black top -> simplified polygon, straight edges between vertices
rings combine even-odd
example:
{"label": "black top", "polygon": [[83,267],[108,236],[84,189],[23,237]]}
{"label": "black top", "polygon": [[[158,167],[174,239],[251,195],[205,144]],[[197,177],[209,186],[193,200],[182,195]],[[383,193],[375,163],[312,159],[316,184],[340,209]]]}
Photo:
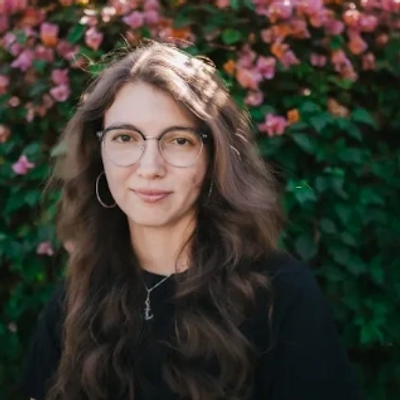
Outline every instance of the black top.
{"label": "black top", "polygon": [[[272,349],[268,351],[270,339],[267,311],[267,304],[258,304],[254,312],[240,327],[243,333],[255,344],[259,354],[255,372],[253,400],[359,400],[363,399],[356,382],[349,362],[339,340],[330,312],[311,272],[304,264],[286,255],[278,255],[271,258],[262,269],[272,278],[274,294],[274,310],[272,318],[272,334],[277,340]],[[32,342],[22,380],[22,388],[27,395],[37,400],[45,400],[46,382],[56,369],[60,358],[61,351],[60,338],[61,304],[64,294],[62,285],[56,291],[41,315]],[[173,276],[150,294],[154,318],[151,322],[154,334],[149,336],[146,343],[141,347],[139,376],[135,380],[140,387],[134,400],[177,400],[178,396],[171,392],[163,380],[161,374],[162,354],[160,341],[167,330],[163,328],[171,321],[174,312],[173,305],[164,300],[173,293],[174,280]],[[146,272],[146,278],[150,286],[160,280],[161,276]]]}

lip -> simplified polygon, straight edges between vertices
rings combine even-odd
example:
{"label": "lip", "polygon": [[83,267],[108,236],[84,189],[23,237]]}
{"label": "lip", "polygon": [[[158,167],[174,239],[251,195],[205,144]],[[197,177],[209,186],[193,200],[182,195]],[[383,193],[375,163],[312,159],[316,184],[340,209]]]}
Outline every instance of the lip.
{"label": "lip", "polygon": [[154,203],[158,202],[162,200],[172,193],[173,192],[162,191],[158,190],[144,189],[139,189],[135,190],[132,190],[141,200],[147,203]]}

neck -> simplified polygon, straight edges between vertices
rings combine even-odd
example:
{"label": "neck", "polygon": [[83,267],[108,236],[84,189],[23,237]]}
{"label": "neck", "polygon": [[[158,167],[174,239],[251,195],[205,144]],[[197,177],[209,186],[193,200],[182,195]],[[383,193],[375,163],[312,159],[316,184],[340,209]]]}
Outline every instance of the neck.
{"label": "neck", "polygon": [[182,272],[188,268],[190,256],[190,250],[187,244],[184,249],[183,246],[196,227],[194,219],[179,221],[175,226],[156,227],[140,226],[129,221],[129,225],[132,245],[139,262],[142,269],[156,274],[165,275]]}

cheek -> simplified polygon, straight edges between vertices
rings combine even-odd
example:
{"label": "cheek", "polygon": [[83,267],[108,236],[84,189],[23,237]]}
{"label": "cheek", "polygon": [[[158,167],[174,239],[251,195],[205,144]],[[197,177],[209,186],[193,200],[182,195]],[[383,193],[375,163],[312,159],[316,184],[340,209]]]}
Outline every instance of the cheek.
{"label": "cheek", "polygon": [[203,184],[204,179],[206,174],[206,169],[205,165],[203,165],[191,176],[190,180],[190,184],[193,189],[200,190]]}
{"label": "cheek", "polygon": [[116,199],[121,198],[124,186],[124,183],[129,175],[129,169],[125,169],[117,167],[106,160],[103,160],[104,171],[106,176],[109,189],[113,197]]}

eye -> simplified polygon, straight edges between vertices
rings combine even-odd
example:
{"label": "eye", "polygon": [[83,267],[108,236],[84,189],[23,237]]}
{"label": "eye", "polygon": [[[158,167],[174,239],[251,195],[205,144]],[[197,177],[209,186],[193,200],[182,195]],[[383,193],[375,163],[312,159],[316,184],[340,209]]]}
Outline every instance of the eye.
{"label": "eye", "polygon": [[124,144],[127,143],[134,143],[139,142],[141,138],[139,134],[136,132],[124,130],[110,130],[108,133],[108,137],[111,142]]}
{"label": "eye", "polygon": [[167,133],[163,138],[163,143],[166,145],[180,147],[185,147],[196,146],[198,141],[199,141],[199,137],[194,132],[178,130],[174,130]]}
{"label": "eye", "polygon": [[190,142],[187,138],[179,137],[181,138],[176,138],[171,141],[175,144],[182,145],[182,146],[185,145],[190,144]]}

